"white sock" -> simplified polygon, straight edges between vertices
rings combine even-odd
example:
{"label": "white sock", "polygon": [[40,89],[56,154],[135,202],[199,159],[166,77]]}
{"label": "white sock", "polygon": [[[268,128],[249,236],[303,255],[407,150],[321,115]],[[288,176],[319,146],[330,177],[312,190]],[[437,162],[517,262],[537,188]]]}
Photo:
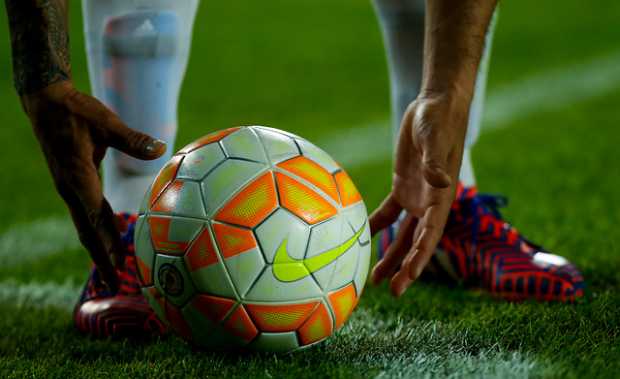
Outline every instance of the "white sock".
{"label": "white sock", "polygon": [[[418,95],[422,78],[424,31],[424,0],[374,0],[375,9],[381,26],[387,53],[390,78],[392,109],[393,137],[397,137],[403,115],[408,106]],[[479,67],[474,98],[471,107],[465,148],[460,176],[460,180],[467,186],[475,186],[475,179],[473,167],[471,160],[471,149],[478,137],[481,125],[492,38],[496,16],[495,16],[487,34],[485,51]]]}
{"label": "white sock", "polygon": [[116,212],[136,212],[148,187],[160,169],[174,152],[174,145],[177,129],[177,111],[178,97],[188,61],[193,23],[199,0],[84,0],[83,5],[90,77],[93,94],[117,113],[128,126],[167,142],[168,150],[164,156],[154,161],[139,161],[111,148],[103,162],[104,194]]}
{"label": "white sock", "polygon": [[465,147],[459,177],[465,187],[476,186],[476,181],[471,156],[471,150],[478,138],[480,133],[483,116],[487,82],[494,31],[498,15],[497,9],[494,14],[486,35],[484,52],[479,65],[474,94],[470,108],[467,133],[465,143]]}
{"label": "white sock", "polygon": [[409,105],[418,95],[420,88],[422,76],[424,33],[424,0],[373,0],[375,10],[381,26],[387,55],[390,81],[393,134],[394,141],[398,137],[402,116]]}

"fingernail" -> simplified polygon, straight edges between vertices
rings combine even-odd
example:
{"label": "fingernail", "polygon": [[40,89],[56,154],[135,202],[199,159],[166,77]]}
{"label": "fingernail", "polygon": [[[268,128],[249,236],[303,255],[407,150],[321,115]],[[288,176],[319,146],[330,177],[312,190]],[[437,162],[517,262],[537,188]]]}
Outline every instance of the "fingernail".
{"label": "fingernail", "polygon": [[[409,262],[409,277],[410,279],[415,281],[421,273],[423,269],[423,267],[418,267],[418,265],[413,265],[412,263],[413,260]],[[417,256],[420,254],[420,250],[416,249],[413,256]]]}
{"label": "fingernail", "polygon": [[410,279],[415,281],[420,275],[422,270],[422,268],[415,267],[411,267],[409,275],[410,275]]}
{"label": "fingernail", "polygon": [[376,285],[380,283],[380,279],[378,274],[377,271],[377,267],[373,268],[370,274],[371,283],[374,285]]}
{"label": "fingernail", "polygon": [[406,288],[401,287],[397,287],[399,288],[392,289],[392,293],[394,297],[398,298],[399,297],[403,294]]}
{"label": "fingernail", "polygon": [[145,146],[145,152],[150,153],[156,152],[160,150],[166,146],[166,144],[163,140],[155,139]]}

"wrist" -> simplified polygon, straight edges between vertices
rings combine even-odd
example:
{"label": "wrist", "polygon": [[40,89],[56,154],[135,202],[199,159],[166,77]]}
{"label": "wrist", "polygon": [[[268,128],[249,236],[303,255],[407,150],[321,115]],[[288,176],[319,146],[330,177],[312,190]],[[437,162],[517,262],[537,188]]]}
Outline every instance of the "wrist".
{"label": "wrist", "polygon": [[449,114],[456,115],[468,114],[471,103],[473,99],[473,92],[465,90],[464,88],[455,84],[454,86],[438,88],[424,87],[422,88],[416,100],[419,102],[421,101],[434,103],[441,106],[442,109]]}
{"label": "wrist", "polygon": [[25,112],[29,117],[47,109],[51,105],[63,103],[66,98],[76,91],[71,80],[67,79],[53,83],[36,92],[28,94],[24,94],[20,96],[20,101]]}

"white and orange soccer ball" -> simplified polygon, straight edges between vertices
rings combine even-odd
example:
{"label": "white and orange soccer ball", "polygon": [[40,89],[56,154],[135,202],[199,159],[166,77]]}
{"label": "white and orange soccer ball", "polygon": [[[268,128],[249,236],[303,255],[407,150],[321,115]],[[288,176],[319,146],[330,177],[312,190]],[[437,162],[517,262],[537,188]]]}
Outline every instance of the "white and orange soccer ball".
{"label": "white and orange soccer ball", "polygon": [[328,154],[302,138],[276,129],[252,126],[227,129],[204,137],[178,152],[161,171],[145,197],[136,228],[136,254],[143,293],[159,317],[182,337],[202,347],[215,348],[247,347],[254,350],[285,352],[308,346],[323,340],[344,325],[357,303],[367,278],[371,250],[367,211],[362,198],[347,174]]}

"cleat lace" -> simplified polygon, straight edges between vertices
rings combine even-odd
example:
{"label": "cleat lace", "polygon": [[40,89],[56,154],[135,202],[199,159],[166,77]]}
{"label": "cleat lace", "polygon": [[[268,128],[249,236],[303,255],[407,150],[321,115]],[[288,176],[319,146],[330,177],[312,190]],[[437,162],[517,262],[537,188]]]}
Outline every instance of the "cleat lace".
{"label": "cleat lace", "polygon": [[478,194],[474,193],[465,199],[468,203],[469,212],[474,215],[472,225],[472,247],[476,251],[479,239],[482,233],[488,233],[497,239],[504,238],[507,244],[512,245],[522,240],[518,230],[502,219],[499,209],[508,206],[508,198],[500,195],[486,194]]}

